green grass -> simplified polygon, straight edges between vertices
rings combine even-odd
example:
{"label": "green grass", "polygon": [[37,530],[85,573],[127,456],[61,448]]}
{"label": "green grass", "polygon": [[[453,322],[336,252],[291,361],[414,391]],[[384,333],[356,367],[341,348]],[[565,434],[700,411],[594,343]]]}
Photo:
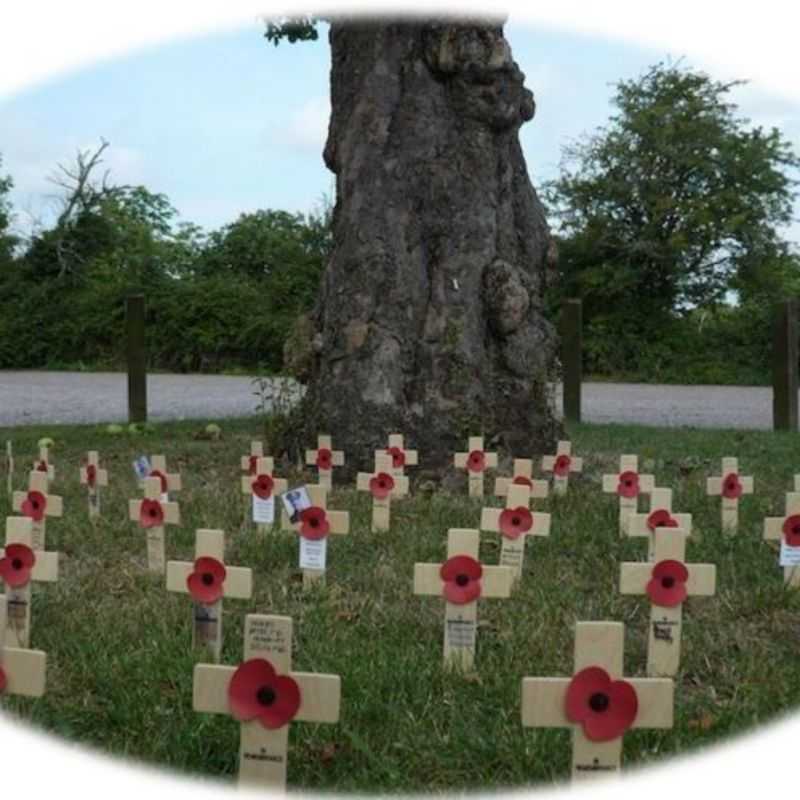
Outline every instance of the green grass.
{"label": "green grass", "polygon": [[[688,561],[718,564],[718,596],[689,602],[685,610],[682,668],[676,683],[675,728],[669,731],[632,731],[625,737],[624,760],[627,767],[703,747],[768,721],[800,704],[800,593],[784,589],[775,549],[760,540],[764,515],[779,515],[796,470],[797,436],[768,433],[651,429],[616,426],[577,426],[570,431],[576,453],[585,457],[584,476],[571,482],[568,497],[542,504],[553,515],[551,537],[529,542],[522,585],[509,601],[482,601],[475,672],[461,676],[442,671],[443,600],[412,596],[413,563],[444,560],[448,527],[477,527],[482,503],[462,495],[415,496],[393,504],[391,533],[370,534],[370,499],[349,489],[335,489],[328,507],[351,511],[351,533],[329,544],[327,586],[304,594],[297,568],[298,545],[294,534],[258,535],[245,522],[245,505],[239,493],[239,458],[259,431],[256,420],[225,421],[219,443],[193,439],[204,423],[161,424],[156,433],[117,437],[92,427],[0,429],[0,441],[14,439],[19,489],[23,462],[31,463],[40,435],[55,438],[56,492],[65,498],[65,518],[48,523],[48,548],[62,552],[60,582],[34,588],[32,646],[48,652],[48,690],[42,699],[5,698],[1,703],[10,712],[66,738],[125,757],[230,781],[237,770],[238,725],[232,718],[193,713],[190,603],[187,596],[167,594],[163,580],[146,573],[144,534],[127,519],[127,499],[138,496],[131,464],[137,454],[161,452],[183,473],[182,527],[168,530],[168,558],[191,560],[195,528],[220,527],[228,533],[227,563],[253,567],[256,591],[252,601],[225,601],[225,664],[241,660],[243,619],[247,612],[283,614],[294,618],[294,669],[342,675],[342,715],[339,725],[292,724],[288,773],[289,788],[377,793],[520,787],[568,779],[571,744],[568,731],[523,731],[520,720],[520,680],[525,676],[571,674],[575,621],[612,619],[626,622],[626,673],[644,675],[648,605],[642,598],[622,598],[617,591],[619,561],[644,559],[645,542],[617,536],[617,498],[601,494],[600,475],[614,470],[621,452],[637,452],[662,485],[675,488],[675,510],[694,514],[696,534],[689,541]],[[742,500],[739,537],[724,537],[719,530],[719,500],[705,497],[705,477],[718,472],[721,456],[738,455],[743,473],[756,476],[756,495]],[[78,462],[88,448],[99,449],[112,481],[102,498],[104,518],[95,528],[88,522],[85,493],[78,483]],[[499,537],[485,534],[480,555],[485,563],[498,563]],[[12,513],[3,492],[0,518]]]}

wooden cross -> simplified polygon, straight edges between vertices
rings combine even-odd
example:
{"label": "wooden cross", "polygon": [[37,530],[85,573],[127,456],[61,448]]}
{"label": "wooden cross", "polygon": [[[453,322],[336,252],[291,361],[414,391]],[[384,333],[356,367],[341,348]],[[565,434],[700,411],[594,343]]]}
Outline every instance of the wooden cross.
{"label": "wooden cross", "polygon": [[388,438],[388,447],[382,450],[375,450],[375,456],[385,453],[391,454],[393,459],[393,465],[391,471],[391,475],[396,478],[404,476],[404,470],[406,466],[417,466],[418,462],[418,452],[415,450],[406,450],[404,444],[404,438],[402,434],[390,434]]}
{"label": "wooden cross", "polygon": [[754,489],[754,482],[752,476],[739,476],[738,459],[730,457],[722,458],[721,477],[712,477],[707,479],[707,496],[722,496],[721,514],[723,531],[734,534],[738,528],[738,513],[739,497],[744,494],[752,494]]}
{"label": "wooden cross", "polygon": [[513,582],[513,570],[504,566],[482,566],[478,560],[479,552],[479,531],[466,529],[451,529],[448,533],[447,561],[443,564],[425,563],[415,563],[414,580],[414,595],[445,597],[444,661],[445,667],[467,671],[473,666],[476,643],[478,598],[509,598]]}
{"label": "wooden cross", "polygon": [[264,457],[263,444],[261,441],[252,441],[250,445],[250,454],[241,457],[241,469],[251,475],[256,475],[256,460]]}
{"label": "wooden cross", "polygon": [[481,531],[501,532],[501,542],[500,565],[508,567],[512,569],[515,580],[519,580],[522,574],[526,540],[528,536],[549,536],[551,519],[550,514],[530,513],[530,489],[527,485],[511,484],[506,493],[506,510],[495,508],[482,508]]}
{"label": "wooden cross", "polygon": [[[692,514],[672,514],[672,490],[664,488],[654,488],[650,495],[650,511],[646,514],[634,513],[629,516],[627,535],[633,537],[648,537],[648,561],[652,561],[655,556],[655,541],[656,531],[664,528],[670,530],[679,528],[691,535],[692,525]],[[660,526],[659,522],[666,523]]]}
{"label": "wooden cross", "polygon": [[30,642],[31,612],[31,582],[55,582],[58,578],[58,553],[36,550],[33,546],[33,533],[31,519],[23,517],[7,517],[6,522],[6,548],[0,551],[0,576],[4,582],[8,608],[6,640],[11,647],[27,648]]}
{"label": "wooden cross", "polygon": [[576,626],[573,678],[523,678],[522,683],[522,723],[524,727],[547,728],[572,727],[572,776],[574,780],[618,772],[621,762],[623,735],[627,729],[658,728],[671,728],[673,724],[674,684],[669,678],[623,678],[624,624],[617,622],[578,622]]}
{"label": "wooden cross", "polygon": [[653,562],[647,563],[622,563],[620,570],[620,593],[626,595],[649,595],[651,602],[650,628],[648,646],[647,675],[674,677],[679,669],[681,649],[682,611],[684,599],[690,596],[713,596],[716,588],[716,566],[712,564],[685,564],[685,555],[687,532],[679,529],[660,529],[655,538],[655,550]]}
{"label": "wooden cross", "polygon": [[792,492],[786,494],[784,517],[776,518],[766,518],[764,522],[764,529],[763,538],[768,541],[780,541],[782,559],[792,563],[784,563],[784,581],[787,586],[800,587],[800,563],[793,563],[795,559],[790,558],[800,547],[800,492]]}
{"label": "wooden cross", "polygon": [[88,453],[86,466],[80,468],[80,483],[88,487],[88,500],[89,514],[90,518],[95,518],[99,516],[100,512],[100,487],[106,487],[108,484],[108,471],[99,467],[99,455],[97,451],[89,451]]}
{"label": "wooden cross", "polygon": [[162,483],[160,477],[148,477],[143,480],[144,492],[144,500],[129,500],[129,516],[131,521],[138,522],[146,532],[147,542],[148,570],[163,574],[165,569],[165,524],[176,525],[180,524],[180,513],[178,503],[174,502],[162,501]]}
{"label": "wooden cross", "polygon": [[345,456],[343,451],[336,451],[332,449],[332,439],[330,435],[317,435],[317,450],[305,450],[305,459],[306,465],[316,465],[318,469],[318,484],[327,489],[332,489],[332,475],[334,466],[343,466],[345,462]]}
{"label": "wooden cross", "polygon": [[48,488],[49,482],[45,472],[33,471],[29,474],[29,488],[27,492],[13,492],[12,510],[32,519],[32,546],[34,550],[45,550],[46,542],[46,518],[60,518],[63,513],[63,502],[61,497],[49,494]]}
{"label": "wooden cross", "polygon": [[527,486],[530,490],[530,499],[546,499],[549,493],[549,482],[545,480],[536,480],[532,478],[533,470],[533,461],[529,459],[514,459],[513,466],[512,478],[504,477],[496,477],[495,482],[494,495],[500,497],[505,497],[510,486],[515,484]]}
{"label": "wooden cross", "polygon": [[357,491],[371,491],[373,498],[371,532],[389,531],[390,527],[390,508],[392,498],[407,496],[409,489],[409,479],[404,476],[392,476],[392,455],[378,452],[375,456],[375,469],[373,473],[357,473]]}
{"label": "wooden cross", "polygon": [[497,469],[497,454],[484,452],[484,440],[482,436],[468,438],[468,453],[455,453],[454,458],[454,466],[458,469],[464,469],[468,471],[470,497],[484,497],[484,473],[486,469]]}
{"label": "wooden cross", "polygon": [[[274,477],[274,457],[257,457],[255,463],[255,472],[241,477],[241,492],[248,500],[251,507],[250,516],[256,523],[258,533],[265,533],[272,530],[274,523],[275,507],[278,495],[285,493],[288,487],[287,480]],[[271,514],[273,521],[268,521]]]}
{"label": "wooden cross", "polygon": [[39,445],[39,457],[33,466],[33,471],[37,471],[46,475],[49,482],[52,482],[55,478],[55,469],[50,460],[49,451],[49,447],[45,445]]}
{"label": "wooden cross", "polygon": [[288,617],[250,614],[245,617],[244,662],[238,667],[198,664],[194,668],[193,707],[196,712],[231,715],[240,722],[239,783],[282,789],[286,786],[289,722],[335,723],[339,720],[341,692],[339,675],[292,672],[292,620]]}
{"label": "wooden cross", "polygon": [[557,445],[557,451],[555,456],[542,456],[542,471],[553,473],[553,492],[559,496],[567,493],[569,474],[582,472],[583,464],[583,458],[572,456],[572,446],[570,441],[559,441]]}
{"label": "wooden cross", "polygon": [[638,455],[621,455],[619,462],[619,473],[602,476],[604,492],[619,495],[619,525],[620,535],[627,535],[630,516],[638,512],[638,499],[640,494],[650,494],[655,487],[654,476],[647,474],[638,474]]}
{"label": "wooden cross", "polygon": [[222,530],[199,529],[196,533],[194,562],[168,561],[166,572],[166,584],[169,591],[191,594],[193,601],[193,647],[207,647],[216,663],[220,660],[222,644],[223,597],[235,599],[248,599],[252,597],[252,569],[227,566],[224,561],[225,538]]}
{"label": "wooden cross", "polygon": [[7,619],[7,597],[0,594],[0,694],[34,697],[41,697],[45,692],[46,669],[46,653],[13,646],[6,643]]}
{"label": "wooden cross", "polygon": [[13,496],[13,479],[14,467],[13,448],[12,441],[8,440],[6,444],[7,489],[8,494],[10,498]]}
{"label": "wooden cross", "polygon": [[166,457],[162,455],[152,455],[150,461],[151,471],[149,477],[160,477],[161,493],[160,497],[163,502],[168,502],[170,492],[177,492],[182,490],[182,481],[180,473],[169,473],[167,469]]}

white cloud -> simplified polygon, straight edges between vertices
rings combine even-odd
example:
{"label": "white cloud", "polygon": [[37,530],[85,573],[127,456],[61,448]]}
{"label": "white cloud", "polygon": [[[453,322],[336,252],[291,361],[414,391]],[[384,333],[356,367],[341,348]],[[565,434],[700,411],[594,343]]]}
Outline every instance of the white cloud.
{"label": "white cloud", "polygon": [[318,157],[325,146],[328,132],[328,126],[331,112],[330,101],[328,97],[313,97],[306,101],[300,106],[288,112],[288,124],[275,127],[269,137],[274,143],[288,146],[298,151],[312,153]]}

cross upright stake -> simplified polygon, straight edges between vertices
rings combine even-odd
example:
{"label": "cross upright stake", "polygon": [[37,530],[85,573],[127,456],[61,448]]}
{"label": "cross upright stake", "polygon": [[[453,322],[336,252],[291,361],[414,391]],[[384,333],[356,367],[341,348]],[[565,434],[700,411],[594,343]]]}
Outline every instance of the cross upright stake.
{"label": "cross upright stake", "polygon": [[63,503],[61,497],[49,494],[48,486],[49,482],[45,472],[33,471],[29,474],[29,488],[27,492],[13,492],[12,507],[14,511],[32,519],[32,550],[45,550],[46,542],[46,518],[60,518],[63,513]]}
{"label": "cross upright stake", "polygon": [[692,514],[672,514],[672,490],[664,488],[654,488],[650,495],[650,511],[646,514],[634,513],[629,516],[628,526],[626,534],[631,537],[648,537],[648,561],[653,561],[655,554],[655,539],[657,530],[681,528],[690,536],[692,529]]}
{"label": "cross upright stake", "polygon": [[618,772],[621,764],[623,735],[629,729],[654,728],[671,728],[673,724],[673,680],[666,678],[623,678],[624,624],[616,622],[577,622],[575,638],[574,673],[573,678],[523,678],[522,683],[522,723],[524,727],[545,728],[573,728],[572,778],[577,780]]}
{"label": "cross upright stake", "polygon": [[292,620],[288,617],[248,614],[245,619],[244,662],[237,667],[219,665],[197,664],[194,670],[193,707],[196,712],[231,715],[241,723],[238,782],[283,790],[286,784],[289,723],[294,722],[335,723],[339,720],[341,692],[339,675],[292,672]]}
{"label": "cross upright stake", "polygon": [[9,498],[13,498],[13,487],[14,465],[13,448],[12,441],[8,440],[6,443],[6,447],[7,487]]}
{"label": "cross upright stake", "polygon": [[447,561],[443,564],[415,563],[414,580],[414,595],[445,597],[444,667],[468,671],[473,667],[476,645],[478,598],[509,598],[513,582],[513,571],[506,566],[482,566],[478,560],[480,531],[465,529],[451,529],[448,533]]}
{"label": "cross upright stake", "polygon": [[707,479],[707,496],[722,496],[722,505],[721,514],[723,531],[730,533],[736,533],[738,529],[738,511],[739,499],[742,495],[754,493],[754,482],[752,476],[739,476],[738,459],[730,457],[722,458],[721,477],[711,477]]}
{"label": "cross upright stake", "polygon": [[409,488],[408,477],[402,476],[393,477],[392,472],[392,456],[387,453],[375,453],[375,469],[373,473],[357,473],[357,491],[371,491],[373,498],[371,532],[389,531],[390,527],[390,508],[392,498],[407,496]]}
{"label": "cross upright stake", "polygon": [[515,582],[521,578],[527,536],[549,536],[551,519],[550,514],[530,512],[530,487],[518,484],[510,484],[506,494],[506,510],[495,508],[482,508],[481,531],[501,532],[501,542],[500,565],[512,569]]}
{"label": "cross upright stake", "polygon": [[484,440],[482,436],[468,437],[468,453],[455,453],[454,458],[454,465],[456,469],[464,469],[468,471],[470,497],[484,497],[484,472],[488,469],[497,469],[497,454],[484,452]]}
{"label": "cross upright stake", "polygon": [[272,530],[274,524],[276,497],[287,491],[288,485],[286,479],[274,478],[274,459],[270,457],[257,457],[254,463],[255,472],[241,477],[241,493],[249,499],[252,519],[256,522],[258,533],[266,533]]}
{"label": "cross upright stake", "polygon": [[329,490],[332,488],[332,481],[333,467],[345,465],[345,456],[343,451],[332,450],[332,439],[330,435],[319,434],[317,438],[317,450],[305,450],[305,464],[311,466],[316,466],[318,470],[318,484]]}
{"label": "cross upright stake", "polygon": [[144,500],[129,500],[129,516],[131,521],[137,522],[147,533],[147,545],[148,567],[150,571],[163,574],[165,569],[165,524],[176,525],[180,524],[179,503],[162,501],[162,483],[160,477],[149,477],[144,479]]}
{"label": "cross upright stake", "polygon": [[249,474],[254,476],[256,473],[256,467],[257,459],[264,457],[263,446],[263,442],[253,440],[250,445],[250,454],[241,457],[241,469]]}
{"label": "cross upright stake", "polygon": [[417,466],[418,462],[418,451],[405,449],[403,434],[389,434],[388,441],[388,447],[382,450],[376,450],[374,455],[377,456],[387,452],[391,455],[393,460],[391,474],[393,478],[403,477],[405,473],[404,471],[406,466]]}
{"label": "cross upright stake", "polygon": [[80,467],[80,483],[88,487],[88,505],[90,518],[97,518],[100,514],[100,487],[106,487],[108,484],[108,471],[99,467],[99,455],[97,451],[88,451],[86,466]]}
{"label": "cross upright stake", "polygon": [[784,568],[784,580],[786,585],[792,587],[800,587],[800,492],[786,493],[785,510],[784,518],[765,518],[763,538],[768,541],[780,541],[781,545],[780,563]]}
{"label": "cross upright stake", "polygon": [[166,573],[166,584],[169,591],[191,594],[193,601],[193,647],[207,647],[216,663],[220,661],[222,642],[223,597],[235,599],[248,599],[252,597],[252,569],[228,566],[224,562],[225,534],[221,530],[199,529],[196,533],[194,562],[168,561]]}
{"label": "cross upright stake", "polygon": [[514,459],[512,478],[500,477],[495,478],[494,494],[499,497],[505,497],[511,485],[522,485],[530,488],[530,499],[546,499],[549,493],[549,482],[545,480],[536,480],[532,478],[533,470],[533,461],[529,459]]}
{"label": "cross upright stake", "polygon": [[6,522],[6,547],[0,551],[0,577],[5,583],[5,592],[7,600],[7,620],[6,641],[11,647],[26,648],[30,645],[31,612],[31,582],[55,582],[58,578],[58,553],[33,549],[33,533],[31,519],[22,517],[7,517]]}
{"label": "cross upright stake", "polygon": [[602,475],[604,493],[618,494],[619,500],[619,528],[621,537],[628,533],[628,525],[631,515],[638,513],[638,499],[641,494],[650,494],[655,487],[654,476],[647,474],[638,474],[638,455],[621,455],[619,463],[619,470],[618,474]]}
{"label": "cross upright stake", "polygon": [[572,446],[570,441],[559,441],[557,445],[557,451],[555,456],[542,456],[542,471],[553,473],[553,493],[559,495],[563,495],[567,493],[569,476],[572,473],[581,473],[583,466],[583,458],[572,456]]}
{"label": "cross upright stake", "polygon": [[47,476],[48,482],[52,482],[55,478],[55,469],[50,459],[49,447],[46,445],[39,445],[39,456],[33,467],[33,471],[41,472]]}
{"label": "cross upright stake", "polygon": [[40,697],[44,694],[46,677],[46,653],[14,646],[7,643],[7,597],[0,594],[0,686],[0,694],[34,697]]}
{"label": "cross upright stake", "polygon": [[659,529],[655,539],[655,556],[652,563],[622,563],[620,569],[620,593],[626,595],[649,595],[651,602],[650,626],[648,644],[647,675],[674,677],[679,669],[681,650],[682,613],[684,599],[693,596],[713,596],[716,588],[716,566],[712,564],[685,564],[685,553],[687,533],[679,529]]}
{"label": "cross upright stake", "polygon": [[152,455],[150,459],[151,471],[148,477],[158,477],[160,480],[161,492],[160,499],[165,503],[169,501],[169,493],[182,491],[182,481],[180,473],[169,473],[167,467],[166,457],[162,455]]}

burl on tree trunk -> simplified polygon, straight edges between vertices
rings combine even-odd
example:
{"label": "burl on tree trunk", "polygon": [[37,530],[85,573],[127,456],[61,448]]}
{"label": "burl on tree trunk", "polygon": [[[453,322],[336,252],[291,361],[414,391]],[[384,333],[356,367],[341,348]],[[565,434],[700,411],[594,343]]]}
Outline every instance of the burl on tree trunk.
{"label": "burl on tree trunk", "polygon": [[555,331],[543,315],[542,295],[550,236],[541,205],[529,180],[517,132],[534,115],[535,103],[504,37],[502,25],[492,21],[337,21],[330,24],[332,118],[324,158],[337,179],[333,254],[327,266],[314,315],[314,361],[304,411],[308,433],[330,432],[352,466],[371,464],[373,451],[392,432],[404,432],[408,445],[418,448],[422,465],[437,467],[452,463],[452,454],[466,445],[466,436],[484,434],[487,442],[521,455],[552,451],[558,427],[548,397],[556,346]]}

